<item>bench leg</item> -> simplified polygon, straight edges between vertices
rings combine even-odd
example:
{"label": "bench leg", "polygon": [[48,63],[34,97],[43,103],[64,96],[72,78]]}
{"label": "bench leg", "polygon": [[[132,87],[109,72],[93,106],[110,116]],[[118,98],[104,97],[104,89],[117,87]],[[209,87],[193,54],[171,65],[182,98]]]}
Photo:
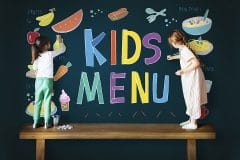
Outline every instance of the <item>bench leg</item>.
{"label": "bench leg", "polygon": [[36,160],[44,160],[45,156],[45,139],[37,139],[36,142]]}
{"label": "bench leg", "polygon": [[188,160],[196,160],[196,140],[194,139],[188,139],[187,142],[187,156]]}

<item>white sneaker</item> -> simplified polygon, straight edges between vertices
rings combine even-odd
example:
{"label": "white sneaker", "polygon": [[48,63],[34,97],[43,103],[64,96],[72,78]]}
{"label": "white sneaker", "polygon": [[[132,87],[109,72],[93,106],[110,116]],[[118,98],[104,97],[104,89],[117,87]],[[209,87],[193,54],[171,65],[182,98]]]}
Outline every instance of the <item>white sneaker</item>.
{"label": "white sneaker", "polygon": [[194,130],[197,129],[198,125],[197,127],[197,124],[189,123],[187,124],[183,126],[182,125],[182,129],[190,130]]}
{"label": "white sneaker", "polygon": [[35,129],[39,127],[39,124],[37,123],[33,123],[33,127],[32,125],[33,129]]}
{"label": "white sneaker", "polygon": [[44,127],[46,129],[50,128],[51,126],[51,125],[45,122]]}
{"label": "white sneaker", "polygon": [[179,124],[181,126],[183,126],[190,123],[190,120],[188,120]]}
{"label": "white sneaker", "polygon": [[36,127],[36,123],[34,123],[32,128],[35,129]]}

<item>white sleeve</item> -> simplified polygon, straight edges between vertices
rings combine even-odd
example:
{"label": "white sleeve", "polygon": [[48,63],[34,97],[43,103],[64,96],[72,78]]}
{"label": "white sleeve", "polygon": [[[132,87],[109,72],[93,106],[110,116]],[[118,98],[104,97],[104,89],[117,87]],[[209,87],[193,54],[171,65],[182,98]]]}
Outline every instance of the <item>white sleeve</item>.
{"label": "white sleeve", "polygon": [[64,43],[59,43],[60,47],[58,50],[52,51],[51,52],[53,58],[65,52],[66,51],[66,47]]}
{"label": "white sleeve", "polygon": [[182,55],[184,58],[186,62],[187,60],[187,62],[191,60],[192,59],[196,58],[196,57],[192,51],[188,48],[187,47],[185,51]]}

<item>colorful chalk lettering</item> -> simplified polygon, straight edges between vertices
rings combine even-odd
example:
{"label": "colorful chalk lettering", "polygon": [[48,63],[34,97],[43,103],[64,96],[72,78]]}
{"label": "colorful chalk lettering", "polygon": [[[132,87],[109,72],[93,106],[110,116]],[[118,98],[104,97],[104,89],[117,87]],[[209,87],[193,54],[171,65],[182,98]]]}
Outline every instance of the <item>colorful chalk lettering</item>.
{"label": "colorful chalk lettering", "polygon": [[[86,72],[82,72],[80,82],[77,100],[77,104],[82,104],[83,100],[84,90],[87,98],[87,102],[94,101],[97,92],[99,104],[104,104],[104,101],[102,89],[102,83],[100,78],[100,74],[99,72],[95,72],[94,74],[94,78],[91,90],[88,79],[88,76]],[[131,103],[133,104],[138,103],[138,98],[137,96],[138,94],[141,101],[140,103],[144,104],[149,103],[150,96],[149,77],[149,72],[145,72],[144,75],[144,80],[145,81],[141,80],[141,77],[138,72],[132,70],[131,75]],[[120,86],[117,86],[116,83],[117,80],[122,81],[126,84],[126,73],[121,73],[111,72],[110,75],[110,104],[125,103],[125,98],[127,97],[116,97],[116,91],[120,91],[124,93],[125,91],[125,87],[124,85]],[[169,88],[169,75],[164,75],[164,80],[162,96],[161,98],[157,98],[158,93],[161,93],[159,88],[157,84],[158,78],[158,73],[153,73],[152,80],[152,101],[155,103],[164,103],[168,102]]]}
{"label": "colorful chalk lettering", "polygon": [[92,88],[91,90],[90,87],[87,74],[86,72],[82,72],[80,82],[78,96],[77,100],[77,104],[82,104],[83,100],[84,89],[86,92],[86,94],[88,102],[93,101],[95,99],[96,93],[97,92],[99,103],[100,104],[104,104],[103,94],[102,89],[101,83],[100,76],[99,72],[95,72],[94,74],[94,78]]}

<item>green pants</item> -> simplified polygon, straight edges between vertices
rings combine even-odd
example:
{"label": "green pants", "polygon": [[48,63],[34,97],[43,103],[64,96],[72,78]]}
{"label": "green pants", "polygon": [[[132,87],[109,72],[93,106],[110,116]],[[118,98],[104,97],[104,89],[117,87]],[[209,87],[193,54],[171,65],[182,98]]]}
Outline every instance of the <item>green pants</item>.
{"label": "green pants", "polygon": [[34,115],[33,120],[34,118],[34,123],[38,123],[39,121],[41,108],[43,103],[44,103],[44,119],[46,124],[46,122],[48,123],[50,119],[51,109],[51,100],[53,88],[53,79],[51,78],[46,78],[38,77],[40,78],[36,78],[35,83],[35,100],[34,111]]}

